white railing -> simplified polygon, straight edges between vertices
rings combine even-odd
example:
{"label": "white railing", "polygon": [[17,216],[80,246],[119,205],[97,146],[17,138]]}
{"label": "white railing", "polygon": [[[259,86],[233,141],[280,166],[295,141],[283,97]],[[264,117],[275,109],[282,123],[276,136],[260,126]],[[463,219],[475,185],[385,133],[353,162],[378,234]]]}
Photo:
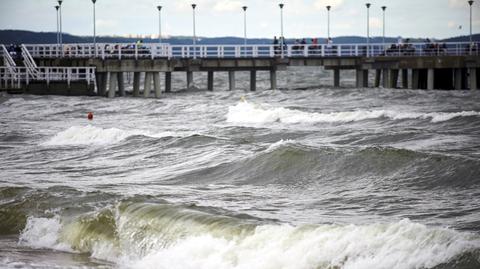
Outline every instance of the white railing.
{"label": "white railing", "polygon": [[37,67],[35,75],[31,73],[28,67],[16,67],[16,74],[9,73],[8,67],[0,67],[0,88],[7,88],[11,87],[15,88],[19,88],[23,85],[28,85],[33,82],[44,82],[49,85],[52,82],[66,82],[69,86],[71,82],[84,81],[89,85],[95,83],[95,67]]}
{"label": "white railing", "polygon": [[24,45],[34,58],[54,58],[58,57],[73,58],[129,59],[148,58],[152,59],[161,58],[262,58],[285,57],[291,58],[298,57],[318,58],[325,57],[385,57],[394,56],[398,57],[421,56],[448,56],[479,55],[480,43],[473,44],[462,42],[464,43],[422,43],[396,44],[369,44],[323,44],[319,45],[311,44],[294,44],[284,45],[283,51],[280,45],[196,45],[142,44],[144,45],[121,43],[108,44],[104,43],[97,44],[96,48],[93,44],[66,44],[61,47],[54,44],[38,45]]}
{"label": "white railing", "polygon": [[4,66],[8,67],[10,72],[15,72],[16,63],[15,62],[11,56],[9,51],[7,49],[3,44],[0,44],[0,53],[1,53],[3,58],[3,62]]}

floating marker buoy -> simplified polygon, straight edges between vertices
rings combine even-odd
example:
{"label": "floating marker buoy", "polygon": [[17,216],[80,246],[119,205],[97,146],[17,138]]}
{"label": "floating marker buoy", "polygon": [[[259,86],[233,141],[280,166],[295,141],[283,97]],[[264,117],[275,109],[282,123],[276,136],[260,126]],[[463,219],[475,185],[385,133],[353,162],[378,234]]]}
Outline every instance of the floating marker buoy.
{"label": "floating marker buoy", "polygon": [[89,112],[87,116],[88,120],[93,120],[93,113],[91,112]]}

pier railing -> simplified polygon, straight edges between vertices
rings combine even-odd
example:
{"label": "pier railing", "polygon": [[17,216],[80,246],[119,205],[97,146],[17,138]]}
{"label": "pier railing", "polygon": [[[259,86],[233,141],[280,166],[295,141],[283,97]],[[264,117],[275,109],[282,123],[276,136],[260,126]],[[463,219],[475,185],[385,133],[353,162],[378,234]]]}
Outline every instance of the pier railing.
{"label": "pier railing", "polygon": [[475,43],[459,42],[455,43],[424,43],[384,44],[295,44],[283,45],[283,50],[281,45],[195,45],[143,44],[111,43],[113,44],[100,43],[96,46],[92,44],[65,44],[61,47],[55,44],[33,45],[24,45],[34,58],[55,58],[59,57],[70,58],[135,59],[148,58],[152,59],[161,58],[272,58],[276,57],[287,58],[303,57],[308,58],[337,57],[402,57],[425,56],[452,56],[479,55],[480,43]]}
{"label": "pier railing", "polygon": [[69,86],[71,82],[84,81],[89,85],[95,83],[95,67],[37,67],[35,72],[31,72],[30,67],[16,67],[16,73],[11,73],[8,67],[2,66],[4,67],[0,67],[0,88],[20,88],[25,85],[28,85],[33,82],[43,82],[48,85],[52,82],[66,82]]}

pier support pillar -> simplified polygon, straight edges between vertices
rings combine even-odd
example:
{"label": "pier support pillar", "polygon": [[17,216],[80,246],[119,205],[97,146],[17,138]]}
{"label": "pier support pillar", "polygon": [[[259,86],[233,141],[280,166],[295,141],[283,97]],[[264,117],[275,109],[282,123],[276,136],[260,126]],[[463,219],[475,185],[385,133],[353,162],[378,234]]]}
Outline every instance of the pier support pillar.
{"label": "pier support pillar", "polygon": [[147,72],[145,73],[144,90],[144,97],[146,98],[150,97],[151,91],[152,81],[153,77],[153,73],[151,72]]}
{"label": "pier support pillar", "polygon": [[207,90],[209,91],[213,91],[214,89],[214,72],[212,71],[208,71],[207,74]]}
{"label": "pier support pillar", "polygon": [[256,72],[257,71],[254,70],[250,71],[250,91],[256,91]]}
{"label": "pier support pillar", "polygon": [[171,92],[172,86],[172,72],[165,72],[165,92],[167,92],[167,93]]}
{"label": "pier support pillar", "polygon": [[270,80],[271,90],[273,90],[277,89],[277,81],[276,70],[272,69],[271,71],[270,69]]}
{"label": "pier support pillar", "polygon": [[105,97],[106,96],[107,86],[108,73],[104,72],[100,72],[96,74],[97,91],[97,95]]}
{"label": "pier support pillar", "polygon": [[393,89],[397,88],[398,83],[399,71],[398,69],[389,69],[389,73],[388,78],[389,78],[388,85],[389,83],[388,87]]}
{"label": "pier support pillar", "polygon": [[138,97],[140,94],[140,83],[141,73],[139,72],[134,72],[133,85],[133,95],[134,97]]}
{"label": "pier support pillar", "polygon": [[193,72],[191,71],[187,71],[186,74],[187,78],[186,76],[187,80],[187,89],[189,89],[193,87]]}
{"label": "pier support pillar", "polygon": [[160,77],[160,73],[158,72],[152,72],[154,85],[155,95],[156,98],[160,98],[161,96],[162,89],[161,88]]}
{"label": "pier support pillar", "polygon": [[368,70],[357,69],[356,72],[356,84],[357,88],[364,88],[368,87]]}
{"label": "pier support pillar", "polygon": [[419,77],[420,73],[418,69],[412,69],[412,76],[411,81],[412,79],[412,84],[411,88],[414,89],[419,89]]}
{"label": "pier support pillar", "polygon": [[404,89],[408,89],[408,84],[409,86],[408,79],[408,69],[402,69],[402,88]]}
{"label": "pier support pillar", "polygon": [[461,90],[463,85],[462,84],[462,72],[463,70],[459,68],[456,68],[454,72],[455,72],[454,77],[455,90]]}
{"label": "pier support pillar", "polygon": [[435,74],[434,69],[430,68],[429,70],[428,68],[427,81],[427,89],[429,90],[433,90],[434,88]]}
{"label": "pier support pillar", "polygon": [[235,71],[230,71],[228,72],[229,84],[229,90],[231,91],[235,89]]}
{"label": "pier support pillar", "polygon": [[124,79],[124,73],[122,72],[118,72],[117,75],[117,80],[120,97],[121,96],[123,97],[126,96],[125,90]]}
{"label": "pier support pillar", "polygon": [[118,78],[118,73],[116,72],[111,72],[110,75],[109,87],[108,94],[108,98],[114,98],[117,86]]}
{"label": "pier support pillar", "polygon": [[380,69],[376,69],[375,72],[375,83],[374,87],[378,88],[379,86],[380,88],[381,78],[382,70]]}
{"label": "pier support pillar", "polygon": [[382,72],[382,80],[383,78],[382,82],[383,82],[382,84],[383,88],[389,88],[390,76],[391,74],[389,69],[383,69]]}
{"label": "pier support pillar", "polygon": [[469,77],[470,83],[469,81],[470,86],[470,90],[477,90],[478,88],[477,72],[478,70],[474,68],[470,68],[469,71]]}
{"label": "pier support pillar", "polygon": [[339,70],[338,68],[333,70],[334,76],[333,83],[333,87],[337,88],[340,87],[340,68]]}

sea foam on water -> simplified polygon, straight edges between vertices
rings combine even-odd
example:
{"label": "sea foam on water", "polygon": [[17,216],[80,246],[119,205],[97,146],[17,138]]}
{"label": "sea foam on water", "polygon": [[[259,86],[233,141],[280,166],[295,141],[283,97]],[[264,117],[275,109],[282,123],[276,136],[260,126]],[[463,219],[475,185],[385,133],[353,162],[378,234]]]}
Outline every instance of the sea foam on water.
{"label": "sea foam on water", "polygon": [[293,109],[289,109],[281,107],[272,107],[268,105],[260,105],[242,101],[236,105],[229,107],[227,115],[227,122],[232,123],[250,123],[257,124],[278,122],[288,124],[295,124],[297,123],[310,124],[322,122],[329,123],[339,123],[360,121],[381,118],[387,118],[393,120],[402,120],[411,119],[428,120],[433,123],[447,121],[459,117],[480,116],[480,112],[475,111],[449,112],[431,112],[427,113],[415,112],[403,112],[388,110],[365,110],[323,113],[307,112]]}

